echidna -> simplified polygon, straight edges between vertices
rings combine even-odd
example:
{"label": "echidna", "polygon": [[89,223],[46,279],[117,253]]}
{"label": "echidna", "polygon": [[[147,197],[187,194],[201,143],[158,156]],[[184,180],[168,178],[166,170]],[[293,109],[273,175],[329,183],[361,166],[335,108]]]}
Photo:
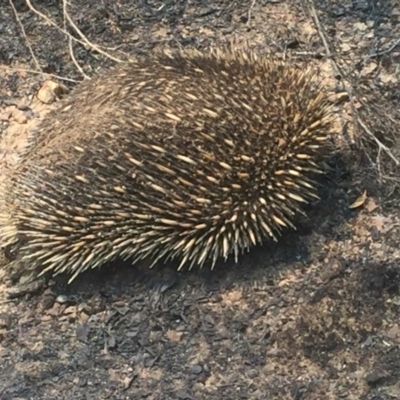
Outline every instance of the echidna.
{"label": "echidna", "polygon": [[332,132],[332,109],[322,88],[313,80],[313,72],[269,57],[262,57],[249,50],[229,49],[204,52],[189,50],[137,58],[82,84],[57,110],[46,117],[31,140],[7,186],[3,201],[1,239],[9,244],[16,238],[23,238],[17,254],[25,269],[56,274],[67,272],[73,280],[79,273],[118,258],[136,261],[149,257],[153,260],[179,260],[179,267],[209,264],[213,267],[217,260],[233,254],[236,260],[241,253],[268,238],[277,239],[283,227],[292,226],[293,216],[301,210],[301,205],[317,195],[312,175],[320,171],[318,164],[322,147]]}

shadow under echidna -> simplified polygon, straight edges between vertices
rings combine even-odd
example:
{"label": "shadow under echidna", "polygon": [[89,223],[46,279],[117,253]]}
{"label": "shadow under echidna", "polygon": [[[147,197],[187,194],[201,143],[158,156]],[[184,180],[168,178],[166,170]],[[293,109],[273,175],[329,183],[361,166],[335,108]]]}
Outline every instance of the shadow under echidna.
{"label": "shadow under echidna", "polygon": [[177,267],[211,265],[231,255],[237,260],[242,253],[267,239],[278,239],[283,228],[292,226],[295,215],[302,212],[302,204],[316,197],[313,174],[321,172],[319,166],[325,154],[324,148],[333,130],[331,105],[319,84],[315,82],[313,71],[255,54],[248,50],[230,49],[201,52],[192,50],[141,57],[108,71],[81,85],[59,107],[45,118],[37,131],[33,132],[18,165],[8,179],[2,192],[0,240],[9,244],[19,241],[16,260],[10,264],[26,272],[59,274],[66,273],[73,279],[85,270],[95,268],[115,259],[130,259],[133,263],[143,259],[173,261]]}

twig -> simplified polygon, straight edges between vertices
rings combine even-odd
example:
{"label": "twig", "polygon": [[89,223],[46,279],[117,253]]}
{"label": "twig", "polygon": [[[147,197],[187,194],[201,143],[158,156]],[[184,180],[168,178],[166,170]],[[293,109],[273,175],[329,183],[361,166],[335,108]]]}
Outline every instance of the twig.
{"label": "twig", "polygon": [[19,72],[23,72],[35,74],[42,74],[45,76],[52,77],[61,80],[77,83],[78,81],[74,79],[70,78],[63,77],[58,75],[38,71],[26,69],[12,67],[0,65],[0,69],[7,70],[9,70]]}
{"label": "twig", "polygon": [[252,0],[252,2],[248,11],[248,17],[246,25],[250,25],[250,23],[252,11],[255,5],[256,1],[257,0]]}
{"label": "twig", "polygon": [[70,37],[68,40],[69,46],[69,50],[71,58],[76,67],[85,79],[86,79],[90,80],[91,78],[86,74],[85,73],[83,69],[79,64],[75,57],[72,45],[72,41]]}
{"label": "twig", "polygon": [[[79,64],[75,57],[72,44],[72,39],[69,35],[68,40],[69,50],[71,58],[74,63],[76,67],[85,79],[89,79],[90,81],[90,76],[86,75],[83,69]],[[63,0],[63,19],[65,32],[67,30],[66,25],[67,27],[67,23],[66,18],[68,13],[67,12],[67,4],[66,0]]]}
{"label": "twig", "polygon": [[326,58],[328,57],[324,54],[319,53],[321,52],[305,51],[297,51],[292,53],[297,56],[302,56],[319,57],[323,58],[322,57]]}
{"label": "twig", "polygon": [[13,0],[9,0],[9,2],[13,10],[16,19],[21,29],[22,33],[30,52],[31,56],[35,63],[38,70],[42,72],[42,69],[38,60],[35,55],[31,45],[25,31],[24,26],[21,21],[19,17],[18,13],[13,3]]}
{"label": "twig", "polygon": [[329,45],[325,36],[314,5],[313,0],[309,0],[310,9],[312,17],[316,26],[318,33],[323,43],[326,52],[326,56],[330,59],[332,66],[335,71],[335,73],[344,78],[332,57],[332,53],[330,49]]}
{"label": "twig", "polygon": [[[0,301],[0,305],[12,303],[15,303],[16,301],[16,299],[11,299],[7,300],[2,300]],[[1,391],[0,395],[2,393]]]}
{"label": "twig", "polygon": [[[25,0],[30,10],[43,19],[48,23],[76,42],[77,42],[84,46],[88,46],[103,55],[114,61],[119,63],[123,61],[112,56],[97,46],[88,41],[86,37],[79,31],[81,36],[85,39],[83,40],[76,38],[67,31],[61,28],[53,21],[45,15],[32,6],[31,0]],[[70,24],[74,27],[75,24]]]}
{"label": "twig", "polygon": [[[341,77],[342,84],[349,97],[351,110],[354,118],[358,125],[362,127],[367,134],[375,141],[379,148],[379,152],[382,150],[394,161],[397,166],[400,165],[400,161],[394,156],[390,149],[386,146],[376,137],[362,120],[359,114],[354,105],[354,98],[351,90],[352,86],[348,87],[345,83],[345,77],[340,70],[337,65],[332,56],[328,43],[326,39],[314,5],[313,0],[309,0],[310,9],[312,17],[316,26],[320,37],[322,41],[326,51],[327,55],[330,59],[331,64],[336,74]],[[397,44],[396,42],[392,47],[394,48]]]}
{"label": "twig", "polygon": [[367,55],[363,57],[364,59],[378,57],[387,54],[391,53],[400,43],[400,38],[398,38],[388,49],[377,52],[373,54]]}
{"label": "twig", "polygon": [[[89,41],[74,22],[69,15],[69,14],[65,8],[64,12],[67,19],[70,24],[78,34],[87,46],[91,47],[92,48],[99,53],[106,56],[114,61],[119,62],[123,61],[122,60],[115,58],[102,50],[101,48],[94,44]],[[63,1],[65,4],[65,0]]]}
{"label": "twig", "polygon": [[370,130],[364,123],[361,118],[357,115],[357,121],[358,123],[372,139],[376,142],[379,148],[379,151],[382,150],[394,161],[397,166],[400,165],[400,161],[394,156],[390,149],[377,139],[373,133]]}

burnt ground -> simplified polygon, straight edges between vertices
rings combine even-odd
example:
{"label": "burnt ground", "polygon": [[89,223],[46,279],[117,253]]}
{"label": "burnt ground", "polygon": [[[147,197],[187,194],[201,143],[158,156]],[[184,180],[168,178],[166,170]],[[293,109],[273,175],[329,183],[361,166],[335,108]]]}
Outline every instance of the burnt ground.
{"label": "burnt ground", "polygon": [[[297,232],[286,232],[279,244],[266,243],[241,259],[239,265],[220,263],[212,274],[208,270],[176,273],[170,267],[160,267],[150,271],[127,265],[112,265],[87,273],[68,286],[62,278],[51,281],[48,288],[16,299],[6,297],[11,283],[5,271],[0,270],[0,399],[342,399],[379,400],[400,399],[400,249],[400,203],[388,180],[382,185],[376,170],[392,171],[386,158],[371,150],[372,165],[359,147],[351,151],[344,145],[344,153],[331,160],[331,172],[321,180],[321,202],[311,205]],[[246,42],[262,51],[286,53],[296,57],[308,57],[330,73],[327,46],[321,39],[321,31],[328,42],[328,48],[343,61],[339,64],[365,85],[378,90],[373,96],[385,112],[397,107],[399,98],[400,10],[397,0],[316,2],[314,10],[307,1],[176,1],[110,1],[72,0],[68,5],[69,15],[88,39],[117,58],[167,47],[190,46],[205,47],[234,39],[238,43]],[[13,0],[15,11],[7,0],[0,4],[0,146],[1,174],[7,173],[5,166],[13,162],[16,150],[23,147],[26,134],[54,104],[46,104],[35,97],[46,78],[38,70],[71,80],[58,80],[71,89],[82,76],[72,59],[66,36],[30,9],[24,0]],[[90,75],[113,62],[89,46],[73,42],[73,55],[85,74]],[[52,0],[32,1],[32,6],[62,28],[64,23],[62,2]],[[338,107],[344,133],[354,142],[355,134],[349,115],[349,101],[345,97]],[[326,81],[333,91],[340,87],[340,80],[332,78]],[[368,197],[355,208],[350,207],[366,189]],[[378,131],[374,118],[364,114],[365,122]],[[68,30],[75,38],[79,37],[69,25]]]}

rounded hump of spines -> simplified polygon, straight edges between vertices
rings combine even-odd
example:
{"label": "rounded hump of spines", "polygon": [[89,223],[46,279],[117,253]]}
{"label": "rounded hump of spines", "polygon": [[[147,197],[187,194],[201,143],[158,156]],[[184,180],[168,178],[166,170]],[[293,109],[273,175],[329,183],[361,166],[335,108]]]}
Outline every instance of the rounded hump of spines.
{"label": "rounded hump of spines", "polygon": [[20,173],[10,191],[10,198],[17,199],[12,210],[13,220],[3,232],[3,238],[22,231],[28,239],[20,251],[33,268],[76,274],[119,257],[137,260],[146,257],[179,259],[180,264],[202,265],[209,260],[213,266],[217,259],[232,254],[236,257],[245,250],[269,237],[276,239],[284,227],[292,225],[293,216],[301,210],[301,204],[317,196],[310,173],[319,172],[318,162],[322,148],[332,130],[330,105],[310,71],[244,50],[229,49],[204,53],[193,50],[136,59],[96,78],[77,89],[57,110],[44,120],[21,162]]}

